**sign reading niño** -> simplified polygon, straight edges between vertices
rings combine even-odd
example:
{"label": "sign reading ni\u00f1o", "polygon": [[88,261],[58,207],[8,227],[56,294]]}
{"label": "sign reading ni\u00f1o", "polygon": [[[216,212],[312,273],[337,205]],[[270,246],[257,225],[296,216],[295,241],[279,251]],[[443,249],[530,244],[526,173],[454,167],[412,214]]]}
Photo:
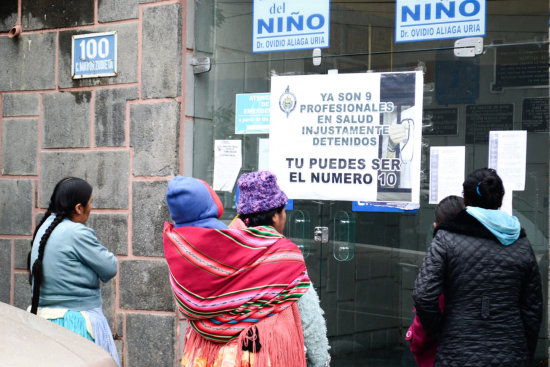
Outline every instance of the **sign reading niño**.
{"label": "sign reading ni\u00f1o", "polygon": [[329,47],[330,5],[330,0],[302,0],[298,1],[284,0],[254,0],[253,21],[253,45],[252,49],[253,53],[307,49]]}
{"label": "sign reading ni\u00f1o", "polygon": [[484,36],[486,31],[486,0],[396,0],[395,42],[408,42]]}

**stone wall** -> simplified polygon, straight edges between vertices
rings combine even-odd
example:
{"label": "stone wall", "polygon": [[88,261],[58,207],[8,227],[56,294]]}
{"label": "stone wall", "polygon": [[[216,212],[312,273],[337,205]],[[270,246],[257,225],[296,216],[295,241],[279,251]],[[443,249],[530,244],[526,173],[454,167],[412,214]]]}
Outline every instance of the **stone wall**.
{"label": "stone wall", "polygon": [[[66,175],[81,177],[93,186],[93,211],[87,224],[95,230],[100,241],[118,256],[119,264],[117,277],[102,286],[103,309],[114,333],[123,366],[177,366],[181,357],[181,324],[170,291],[167,266],[162,252],[162,226],[169,214],[164,198],[167,182],[173,175],[183,174],[184,156],[182,132],[191,130],[185,127],[187,102],[185,96],[192,93],[187,61],[194,51],[186,45],[191,45],[193,1],[179,0],[156,1],[152,0],[2,0],[0,12],[0,301],[26,309],[31,298],[26,261],[34,228],[44,212],[55,183]],[[117,31],[118,72],[117,76],[72,80],[71,75],[71,40],[73,35]],[[7,33],[16,23],[21,25],[22,33],[13,39]]]}

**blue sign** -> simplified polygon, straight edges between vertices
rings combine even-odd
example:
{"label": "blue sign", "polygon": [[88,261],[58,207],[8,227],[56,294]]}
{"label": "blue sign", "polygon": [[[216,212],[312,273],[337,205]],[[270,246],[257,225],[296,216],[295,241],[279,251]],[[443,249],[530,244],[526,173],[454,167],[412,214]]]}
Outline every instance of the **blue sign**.
{"label": "blue sign", "polygon": [[408,42],[484,36],[486,32],[486,0],[396,0],[395,22],[395,42]]}
{"label": "blue sign", "polygon": [[330,0],[302,0],[298,1],[286,0],[254,0],[253,19],[253,46],[252,51],[255,53],[266,52],[321,48],[329,48],[330,8]]}
{"label": "blue sign", "polygon": [[72,51],[71,74],[73,79],[115,76],[117,75],[117,39],[116,32],[106,32],[104,33],[99,33],[76,35],[72,37]]}
{"label": "blue sign", "polygon": [[269,134],[270,112],[270,93],[256,93],[252,94],[236,94],[235,117],[235,134]]}
{"label": "blue sign", "polygon": [[286,205],[285,204],[285,209],[286,211],[290,211],[294,210],[294,206],[293,199],[288,199],[288,201]]}

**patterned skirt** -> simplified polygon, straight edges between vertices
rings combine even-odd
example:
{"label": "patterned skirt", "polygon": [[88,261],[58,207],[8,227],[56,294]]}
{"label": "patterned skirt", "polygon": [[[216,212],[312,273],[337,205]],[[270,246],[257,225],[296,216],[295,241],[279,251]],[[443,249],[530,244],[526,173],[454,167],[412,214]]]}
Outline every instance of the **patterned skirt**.
{"label": "patterned skirt", "polygon": [[241,363],[237,364],[238,342],[236,340],[227,344],[221,348],[214,362],[209,364],[207,361],[207,356],[202,354],[200,349],[191,360],[190,358],[190,354],[188,351],[183,355],[181,365],[183,367],[254,367],[254,354],[244,350],[241,355]]}
{"label": "patterned skirt", "polygon": [[37,315],[41,317],[49,320],[54,323],[64,327],[93,342],[108,351],[119,367],[120,363],[117,350],[110,327],[100,307],[84,311],[77,311],[61,308],[42,307],[38,309]]}

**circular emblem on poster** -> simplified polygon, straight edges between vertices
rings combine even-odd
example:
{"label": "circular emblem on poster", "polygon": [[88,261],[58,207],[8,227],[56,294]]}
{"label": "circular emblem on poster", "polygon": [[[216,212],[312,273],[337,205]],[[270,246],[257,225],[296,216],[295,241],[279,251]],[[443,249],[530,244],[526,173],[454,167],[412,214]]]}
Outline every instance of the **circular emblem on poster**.
{"label": "circular emblem on poster", "polygon": [[284,92],[280,97],[279,102],[279,106],[281,110],[286,114],[287,119],[289,115],[295,108],[296,106],[296,98],[294,94],[289,90],[289,86],[288,85],[286,89]]}

